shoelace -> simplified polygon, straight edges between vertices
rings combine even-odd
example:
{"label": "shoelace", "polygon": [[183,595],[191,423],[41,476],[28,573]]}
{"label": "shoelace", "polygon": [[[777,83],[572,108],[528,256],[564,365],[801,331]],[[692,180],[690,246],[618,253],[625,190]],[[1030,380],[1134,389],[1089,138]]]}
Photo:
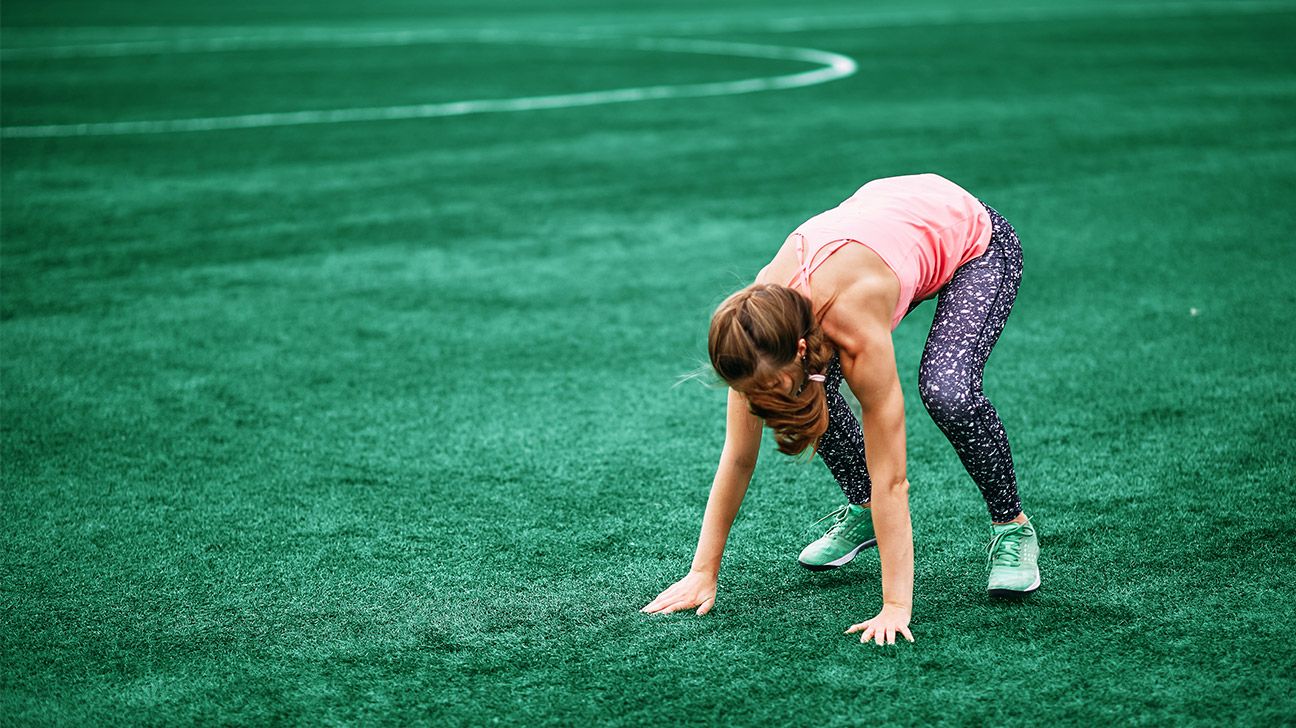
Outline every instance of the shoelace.
{"label": "shoelace", "polygon": [[988,565],[1019,566],[1022,534],[1020,530],[995,533],[987,549],[988,555]]}
{"label": "shoelace", "polygon": [[814,522],[812,526],[816,525],[826,519],[835,517],[837,519],[824,535],[827,536],[835,534],[844,524],[850,512],[850,504],[848,503],[841,506],[832,512]]}

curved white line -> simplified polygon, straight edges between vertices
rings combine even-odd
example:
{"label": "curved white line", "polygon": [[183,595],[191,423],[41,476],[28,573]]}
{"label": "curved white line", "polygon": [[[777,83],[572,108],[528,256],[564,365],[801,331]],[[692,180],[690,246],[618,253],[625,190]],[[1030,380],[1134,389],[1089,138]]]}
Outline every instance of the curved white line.
{"label": "curved white line", "polygon": [[[312,110],[184,119],[1,127],[0,137],[11,138],[55,137],[191,132],[299,125],[433,118],[474,114],[564,108],[653,100],[732,95],[810,86],[848,77],[857,71],[857,63],[847,56],[815,49],[687,39],[626,39],[620,45],[650,51],[711,54],[741,57],[798,61],[815,64],[819,68],[793,74],[728,81],[677,85],[664,85],[502,99],[487,99],[428,104],[325,110]],[[544,38],[529,35],[528,42],[545,42]],[[564,42],[588,39],[583,37],[572,37]]]}

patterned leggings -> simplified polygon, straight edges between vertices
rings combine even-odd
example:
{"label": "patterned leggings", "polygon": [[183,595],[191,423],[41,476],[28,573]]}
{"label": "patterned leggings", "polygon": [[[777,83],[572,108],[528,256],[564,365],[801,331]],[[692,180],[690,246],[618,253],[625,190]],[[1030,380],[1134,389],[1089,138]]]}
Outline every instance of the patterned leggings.
{"label": "patterned leggings", "polygon": [[[994,228],[986,253],[962,265],[938,294],[934,320],[922,356],[918,379],[920,396],[930,416],[951,443],[970,476],[978,486],[994,522],[1008,522],[1022,512],[1009,443],[998,414],[981,389],[984,367],[1012,308],[1021,279],[1023,254],[1015,231],[1001,215],[986,205]],[[843,376],[838,355],[834,357],[826,373],[830,424],[819,445],[818,452],[851,503],[862,504],[870,500],[871,484],[866,468],[862,428],[839,390]]]}

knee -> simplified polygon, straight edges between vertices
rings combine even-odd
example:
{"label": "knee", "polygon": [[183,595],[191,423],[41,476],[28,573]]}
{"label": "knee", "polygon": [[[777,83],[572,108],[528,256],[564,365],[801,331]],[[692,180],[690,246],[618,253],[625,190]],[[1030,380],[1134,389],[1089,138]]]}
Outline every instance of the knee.
{"label": "knee", "polygon": [[922,402],[934,421],[940,424],[953,424],[974,420],[979,399],[978,394],[966,379],[953,376],[929,376],[920,378],[919,391]]}

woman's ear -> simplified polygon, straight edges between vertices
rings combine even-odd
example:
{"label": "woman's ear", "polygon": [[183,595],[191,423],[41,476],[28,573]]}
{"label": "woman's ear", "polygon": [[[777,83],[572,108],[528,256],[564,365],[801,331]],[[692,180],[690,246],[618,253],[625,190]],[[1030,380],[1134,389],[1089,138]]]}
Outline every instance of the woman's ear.
{"label": "woman's ear", "polygon": [[806,341],[803,337],[798,340],[798,345],[797,358],[800,359],[805,357],[808,346]]}

